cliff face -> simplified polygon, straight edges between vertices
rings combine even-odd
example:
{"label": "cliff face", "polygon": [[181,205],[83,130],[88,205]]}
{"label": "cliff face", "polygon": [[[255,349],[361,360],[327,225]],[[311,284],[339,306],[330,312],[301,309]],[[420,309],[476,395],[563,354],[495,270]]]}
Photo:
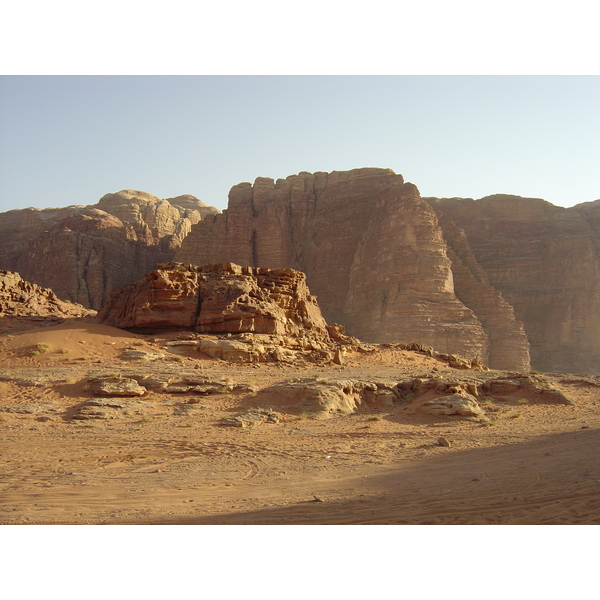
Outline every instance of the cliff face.
{"label": "cliff face", "polygon": [[[489,335],[475,311],[492,312],[502,302],[492,290],[469,308],[457,296],[446,242],[434,211],[420,197],[417,188],[389,169],[369,169],[311,174],[305,172],[275,181],[265,178],[234,186],[230,192],[228,209],[222,214],[209,216],[194,226],[176,254],[176,260],[198,264],[225,262],[272,268],[292,268],[306,273],[308,284],[317,297],[325,318],[343,324],[349,333],[367,341],[403,343],[417,341],[441,351],[487,360],[504,353],[495,348],[501,337],[512,368],[528,368],[527,342],[509,308],[497,316],[499,330],[514,331],[516,335]],[[476,280],[470,283],[475,294],[489,284]],[[498,359],[498,368],[507,368],[502,359]]]}
{"label": "cliff face", "polygon": [[565,209],[537,199],[498,195],[477,200],[421,198],[416,187],[391,170],[366,168],[345,172],[300,173],[277,181],[263,177],[231,188],[228,209],[222,213],[189,195],[163,200],[149,194],[128,190],[106,195],[94,206],[15,210],[0,214],[0,269],[19,272],[24,279],[54,290],[59,297],[98,310],[108,299],[111,289],[136,281],[161,263],[176,261],[198,265],[227,262],[249,267],[303,271],[327,321],[344,324],[349,334],[371,342],[418,343],[433,346],[436,350],[480,359],[497,369],[600,373],[600,200]]}
{"label": "cliff face", "polygon": [[[600,373],[600,201],[579,205],[568,209],[555,206],[542,200],[515,196],[495,195],[475,201],[468,199],[428,199],[442,223],[462,229],[473,255],[489,282],[513,308],[517,319],[523,322],[531,347],[532,366],[541,371]],[[449,245],[454,248],[456,243],[449,239]]]}
{"label": "cliff face", "polygon": [[185,196],[164,200],[143,192],[126,190],[113,194],[107,194],[94,206],[75,206],[59,209],[33,209],[15,210],[0,214],[0,268],[18,272],[26,280],[51,289],[61,298],[95,309],[102,306],[113,288],[137,279],[160,262],[171,260],[176,250],[193,225],[199,222],[204,216],[219,211],[190,196]]}

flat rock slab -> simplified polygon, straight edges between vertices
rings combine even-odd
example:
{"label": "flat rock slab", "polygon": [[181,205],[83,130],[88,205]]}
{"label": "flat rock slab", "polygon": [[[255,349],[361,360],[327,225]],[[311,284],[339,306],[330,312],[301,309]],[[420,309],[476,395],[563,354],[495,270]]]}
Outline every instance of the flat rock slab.
{"label": "flat rock slab", "polygon": [[121,359],[126,360],[132,361],[149,362],[163,359],[166,357],[163,353],[143,351],[141,350],[126,350],[121,354]]}
{"label": "flat rock slab", "polygon": [[437,399],[425,401],[423,404],[419,406],[419,411],[428,414],[438,415],[479,416],[484,414],[476,399],[468,393],[460,394],[456,393],[448,396],[443,396]]}
{"label": "flat rock slab", "polygon": [[147,408],[152,408],[154,405],[147,402],[139,401],[126,401],[119,398],[91,398],[80,407],[72,417],[75,420],[102,419],[116,419],[123,415],[138,414],[143,414]]}
{"label": "flat rock slab", "polygon": [[143,396],[147,390],[145,387],[139,385],[135,379],[116,377],[105,377],[92,380],[89,385],[89,389],[94,395],[105,396]]}
{"label": "flat rock slab", "polygon": [[280,422],[281,415],[269,409],[265,409],[257,408],[258,409],[253,409],[239,416],[224,420],[221,424],[223,425],[239,427],[248,427],[261,425],[265,423],[270,423],[274,424]]}

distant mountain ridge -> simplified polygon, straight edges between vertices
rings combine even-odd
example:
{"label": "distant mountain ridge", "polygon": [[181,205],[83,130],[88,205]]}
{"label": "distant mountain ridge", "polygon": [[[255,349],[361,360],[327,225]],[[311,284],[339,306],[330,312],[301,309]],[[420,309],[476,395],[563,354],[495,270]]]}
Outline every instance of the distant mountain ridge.
{"label": "distant mountain ridge", "polygon": [[194,225],[207,215],[220,212],[191,195],[162,199],[145,192],[130,190],[123,190],[117,193],[105,194],[96,205],[40,209],[31,208],[8,211],[0,214],[0,269],[17,272],[26,280],[51,289],[61,298],[97,310],[103,305],[112,289],[138,279],[158,263],[171,260],[176,250]]}

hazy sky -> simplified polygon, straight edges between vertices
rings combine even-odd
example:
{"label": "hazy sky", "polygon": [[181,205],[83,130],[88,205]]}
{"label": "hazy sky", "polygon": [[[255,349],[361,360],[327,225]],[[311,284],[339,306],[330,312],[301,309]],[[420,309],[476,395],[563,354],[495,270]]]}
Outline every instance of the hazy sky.
{"label": "hazy sky", "polygon": [[540,197],[561,206],[600,199],[600,77],[587,76],[5,76],[0,79],[0,209],[95,203],[103,194],[129,188],[167,197],[188,193],[223,210],[230,186],[262,176],[280,178],[303,171],[328,171],[370,166],[390,168],[417,185],[423,196],[457,196],[478,198],[495,192]]}

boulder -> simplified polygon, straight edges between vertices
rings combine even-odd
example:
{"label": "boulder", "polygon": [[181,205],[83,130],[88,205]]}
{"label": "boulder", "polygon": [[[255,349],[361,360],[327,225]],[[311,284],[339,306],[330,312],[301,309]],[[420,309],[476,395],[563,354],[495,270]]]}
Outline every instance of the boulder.
{"label": "boulder", "polygon": [[398,396],[393,390],[393,383],[385,382],[370,382],[359,380],[334,380],[308,378],[275,385],[259,391],[255,398],[258,404],[274,406],[281,411],[289,411],[297,413],[305,413],[317,418],[326,418],[335,416],[352,414],[360,410],[391,407],[398,402]]}
{"label": "boulder", "polygon": [[448,416],[453,415],[478,417],[483,415],[484,412],[479,405],[476,398],[467,393],[463,392],[436,398],[436,399],[424,401],[418,408],[419,411],[427,414]]}
{"label": "boulder", "polygon": [[122,377],[98,377],[89,382],[88,388],[94,395],[105,396],[143,396],[148,390],[144,387],[139,385],[135,379]]}

